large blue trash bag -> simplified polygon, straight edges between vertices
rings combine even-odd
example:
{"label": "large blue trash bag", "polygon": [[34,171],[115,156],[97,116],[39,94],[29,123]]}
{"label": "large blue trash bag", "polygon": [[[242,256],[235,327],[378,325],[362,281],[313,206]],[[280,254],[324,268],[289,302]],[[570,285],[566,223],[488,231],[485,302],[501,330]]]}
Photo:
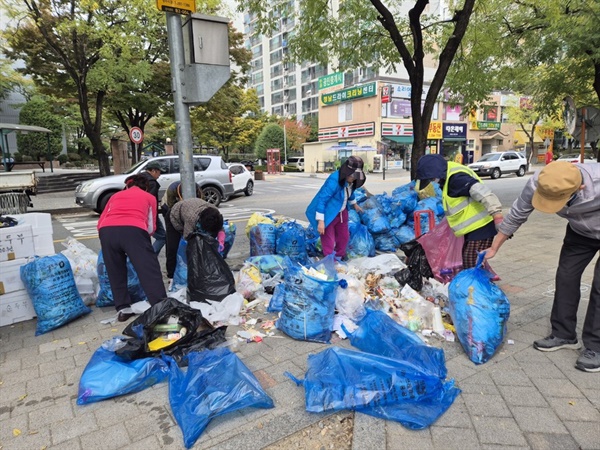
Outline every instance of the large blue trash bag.
{"label": "large blue trash bag", "polygon": [[175,292],[183,288],[187,287],[188,266],[187,263],[187,241],[184,239],[180,239],[176,256],[176,265],[173,276],[173,282],[168,292]]}
{"label": "large blue trash bag", "polygon": [[319,353],[308,357],[308,368],[304,380],[298,380],[289,373],[285,374],[305,389],[305,407],[308,412],[318,412],[349,409],[377,417],[396,421],[411,429],[421,429],[429,426],[447,410],[461,391],[454,386],[453,380],[444,381],[437,377],[424,374],[408,364],[401,361],[373,354],[331,347]]}
{"label": "large blue trash bag", "polygon": [[77,289],[69,261],[62,253],[56,255],[41,257],[36,256],[33,260],[20,267],[20,277],[28,293],[37,316],[36,336],[60,327],[83,315],[90,313],[91,309],[85,305]]}
{"label": "large blue trash bag", "polygon": [[276,323],[276,327],[294,339],[318,342],[329,343],[335,310],[335,303],[336,289],[338,285],[334,254],[310,265],[317,270],[324,272],[327,277],[327,281],[305,274],[300,265],[291,265],[284,273],[284,288],[286,292],[283,301],[281,315]]}
{"label": "large blue trash bag", "polygon": [[381,234],[377,234],[373,236],[375,244],[376,250],[384,252],[395,252],[399,244],[394,234],[389,229],[389,231]]}
{"label": "large blue trash bag", "polygon": [[375,242],[372,235],[369,232],[366,226],[355,222],[349,222],[349,231],[350,237],[347,249],[347,256],[351,259],[361,257],[374,257],[376,254]]}
{"label": "large blue trash bag", "polygon": [[308,255],[306,249],[306,241],[305,230],[303,226],[293,221],[283,223],[277,228],[276,251],[278,255],[288,256],[291,260],[305,265],[308,261]]}
{"label": "large blue trash bag", "polygon": [[259,223],[250,229],[249,235],[250,243],[250,256],[254,256],[276,254],[276,245],[277,233],[275,224]]}
{"label": "large blue trash bag", "polygon": [[187,355],[188,363],[188,368],[186,372],[182,371],[171,357],[164,357],[170,368],[169,385],[169,396],[171,408],[176,420],[182,431],[186,448],[191,448],[213,418],[247,407],[264,408],[273,408],[274,404],[272,400],[265,392],[258,381],[252,373],[236,355],[226,348],[221,348],[200,352],[193,352]]}
{"label": "large blue trash bag", "polygon": [[[114,300],[105,264],[103,260],[103,254],[101,249],[98,256],[97,268],[97,272],[99,280],[99,285],[100,289],[97,297],[96,304],[97,307],[101,307],[114,306]],[[147,301],[147,297],[141,286],[138,275],[128,257],[126,261],[127,269],[127,286],[129,295],[133,304],[142,301]]]}
{"label": "large blue trash bag", "polygon": [[365,201],[367,200],[367,194],[365,189],[361,187],[362,188],[359,188],[354,191],[354,195],[356,202],[360,204]]}
{"label": "large blue trash bag", "polygon": [[227,220],[225,220],[223,224],[223,229],[225,233],[225,238],[223,251],[219,253],[224,257],[222,258],[226,258],[234,243],[237,230],[237,227],[235,223],[232,223]]}
{"label": "large blue trash bag", "polygon": [[348,222],[351,223],[361,223],[360,216],[358,212],[352,207],[351,209],[349,206],[348,211]]}
{"label": "large blue trash bag", "polygon": [[306,250],[309,257],[317,257],[320,253],[320,236],[318,232],[310,225],[305,229],[306,245]]}
{"label": "large blue trash bag", "polygon": [[284,299],[287,293],[284,283],[277,284],[275,287],[267,309],[268,312],[279,312],[282,310]]}
{"label": "large blue trash bag", "polygon": [[115,347],[126,337],[115,337],[105,342],[95,351],[87,365],[80,379],[78,393],[77,404],[82,405],[140,391],[166,379],[169,373],[167,364],[161,359],[152,357],[133,360],[127,360],[115,354]]}
{"label": "large blue trash bag", "polygon": [[367,310],[367,314],[357,323],[358,327],[353,333],[346,331],[352,345],[363,351],[384,356],[405,362],[412,365],[426,374],[445,379],[447,375],[444,353],[442,349],[437,348],[426,345],[415,333],[400,325],[382,311]]}
{"label": "large blue trash bag", "polygon": [[406,214],[412,214],[416,207],[418,200],[418,194],[414,189],[415,185],[415,181],[411,181],[411,182],[397,188],[392,191],[392,195],[394,204],[402,210]]}
{"label": "large blue trash bag", "polygon": [[399,245],[404,244],[415,239],[415,231],[413,226],[409,225],[404,225],[399,228],[394,228],[390,231],[396,239]]}
{"label": "large blue trash bag", "polygon": [[449,286],[449,310],[460,342],[470,360],[476,364],[482,364],[489,360],[495,353],[503,341],[510,312],[510,303],[503,291],[491,281],[494,275],[482,268],[484,252],[479,255],[476,267],[461,271],[451,282]]}

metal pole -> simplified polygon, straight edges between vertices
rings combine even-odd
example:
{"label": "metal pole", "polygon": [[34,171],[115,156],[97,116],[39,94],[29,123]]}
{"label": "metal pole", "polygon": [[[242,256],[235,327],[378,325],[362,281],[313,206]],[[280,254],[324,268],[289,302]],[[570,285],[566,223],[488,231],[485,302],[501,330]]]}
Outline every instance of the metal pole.
{"label": "metal pole", "polygon": [[181,19],[180,15],[168,12],[166,13],[172,85],[177,141],[181,179],[182,195],[184,199],[192,198],[196,197],[195,181],[194,177],[192,149],[191,125],[189,107],[183,100],[184,70],[185,64],[183,38]]}
{"label": "metal pole", "polygon": [[585,125],[586,127],[585,121],[586,109],[582,107],[581,111],[582,117],[581,125],[580,154],[580,163],[584,163],[585,154],[584,149],[585,151]]}
{"label": "metal pole", "polygon": [[50,162],[50,169],[53,174],[53,159],[50,146],[50,135],[51,134],[47,133],[47,152]]}
{"label": "metal pole", "polygon": [[287,165],[287,145],[286,126],[286,122],[284,117],[283,127],[284,135],[284,165]]}

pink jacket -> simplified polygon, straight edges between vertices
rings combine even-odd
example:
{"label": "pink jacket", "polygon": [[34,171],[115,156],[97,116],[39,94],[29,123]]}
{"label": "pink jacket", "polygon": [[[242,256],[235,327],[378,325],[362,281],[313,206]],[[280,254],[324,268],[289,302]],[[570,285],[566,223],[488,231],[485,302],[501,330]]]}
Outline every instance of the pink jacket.
{"label": "pink jacket", "polygon": [[152,235],[156,229],[157,211],[157,205],[156,198],[147,192],[137,187],[133,187],[119,192],[115,194],[111,197],[99,219],[97,229],[109,226],[134,226],[143,229]]}

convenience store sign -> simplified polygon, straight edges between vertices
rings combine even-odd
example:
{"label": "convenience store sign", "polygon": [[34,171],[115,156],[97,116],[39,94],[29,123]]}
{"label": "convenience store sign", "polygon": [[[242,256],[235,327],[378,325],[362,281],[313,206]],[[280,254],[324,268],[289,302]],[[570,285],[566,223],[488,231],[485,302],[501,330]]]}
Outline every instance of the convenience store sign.
{"label": "convenience store sign", "polygon": [[376,82],[372,82],[362,86],[358,86],[326,94],[321,94],[321,100],[324,105],[330,105],[341,102],[354,100],[361,98],[372,97],[377,95]]}

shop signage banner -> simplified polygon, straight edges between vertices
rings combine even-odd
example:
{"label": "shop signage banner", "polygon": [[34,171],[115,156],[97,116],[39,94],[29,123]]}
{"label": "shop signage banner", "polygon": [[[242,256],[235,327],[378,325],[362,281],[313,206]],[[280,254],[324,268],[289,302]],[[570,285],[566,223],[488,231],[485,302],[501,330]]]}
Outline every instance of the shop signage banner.
{"label": "shop signage banner", "polygon": [[321,95],[321,100],[324,105],[331,105],[340,102],[349,101],[361,98],[372,97],[377,95],[376,82],[372,82],[362,86],[358,86],[331,93]]}
{"label": "shop signage banner", "polygon": [[433,140],[437,140],[442,139],[443,135],[442,130],[442,122],[438,121],[431,121],[429,127],[427,138],[428,139]]}
{"label": "shop signage banner", "polygon": [[326,75],[318,78],[318,88],[319,90],[337,86],[343,85],[344,81],[344,74],[341,72],[337,72],[332,74]]}
{"label": "shop signage banner", "polygon": [[413,124],[387,123],[382,123],[382,136],[409,136],[407,137],[413,136]]}
{"label": "shop signage banner", "polygon": [[350,138],[374,135],[374,121],[369,123],[365,123],[352,125],[319,129],[318,136],[319,134],[319,141],[338,139],[343,138]]}
{"label": "shop signage banner", "polygon": [[[392,97],[399,98],[410,99],[411,95],[411,91],[412,89],[410,84],[392,84]],[[423,98],[424,100],[427,95],[429,88],[428,86],[423,86],[422,100]]]}
{"label": "shop signage banner", "polygon": [[464,123],[443,123],[443,139],[462,139],[466,140],[467,125]]}
{"label": "shop signage banner", "polygon": [[478,121],[474,122],[475,126],[473,129],[480,130],[500,130],[501,128],[501,122],[487,121]]}
{"label": "shop signage banner", "polygon": [[446,105],[445,108],[445,116],[446,120],[459,121],[462,114],[462,109],[460,105],[456,105],[452,106],[450,105]]}

